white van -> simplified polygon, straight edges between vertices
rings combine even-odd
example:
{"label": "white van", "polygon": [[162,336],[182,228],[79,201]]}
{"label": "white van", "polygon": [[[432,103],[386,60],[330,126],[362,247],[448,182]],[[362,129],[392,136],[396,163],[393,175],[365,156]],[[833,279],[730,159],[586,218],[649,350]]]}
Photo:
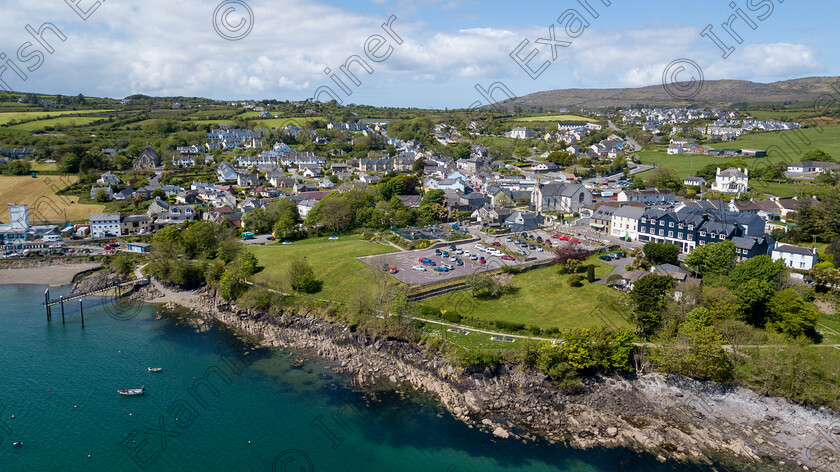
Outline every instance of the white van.
{"label": "white van", "polygon": [[44,242],[61,242],[62,238],[58,235],[45,235],[43,239]]}

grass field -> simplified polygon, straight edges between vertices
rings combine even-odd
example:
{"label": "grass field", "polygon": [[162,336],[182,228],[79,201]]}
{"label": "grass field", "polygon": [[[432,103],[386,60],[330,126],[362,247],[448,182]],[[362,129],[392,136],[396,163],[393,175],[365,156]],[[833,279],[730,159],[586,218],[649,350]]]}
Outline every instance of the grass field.
{"label": "grass field", "polygon": [[[749,148],[771,150],[766,158],[744,158],[751,168],[759,165],[764,167],[774,163],[785,161],[791,163],[802,160],[805,153],[811,150],[820,149],[836,158],[840,158],[840,125],[824,126],[820,129],[810,128],[797,131],[791,131],[751,134],[731,142],[710,144],[716,149],[731,148]],[[636,154],[637,158],[644,164],[654,164],[675,169],[681,177],[690,176],[707,165],[718,164],[737,159],[737,157],[722,157],[688,154],[668,155],[663,148],[663,151],[653,150],[645,150]],[[793,148],[782,140],[783,135],[797,145],[798,150]]]}
{"label": "grass field", "polygon": [[58,117],[46,120],[42,120],[32,121],[9,127],[13,129],[28,131],[39,131],[43,130],[47,127],[82,126],[86,125],[98,120],[102,120],[102,117],[87,117],[65,116],[63,117]]}
{"label": "grass field", "polygon": [[25,121],[43,117],[58,117],[70,114],[85,114],[112,111],[112,110],[71,110],[67,111],[37,112],[4,112],[0,113],[0,125],[5,125],[12,120]]}
{"label": "grass field", "polygon": [[[304,125],[320,118],[320,117],[279,118],[257,119],[258,113],[254,112],[249,112],[240,116],[246,118],[253,119],[257,125],[257,128],[264,129],[277,129],[282,128],[289,124],[293,124],[297,123],[298,126],[304,126]],[[201,120],[189,121],[189,123],[202,124],[218,124],[222,123],[229,124],[234,123],[233,119],[226,120],[222,119],[220,120]]]}
{"label": "grass field", "polygon": [[[591,284],[584,282],[582,287],[573,288],[568,285],[568,275],[560,274],[557,268],[549,267],[530,271],[514,276],[513,285],[519,288],[515,293],[507,294],[493,300],[474,299],[469,291],[459,292],[457,296],[446,295],[425,300],[422,304],[438,309],[442,309],[484,321],[494,321],[498,320],[521,323],[542,328],[557,328],[562,329],[602,325],[607,320],[617,326],[627,326],[619,312],[609,301],[618,300],[622,295],[603,284]],[[595,262],[597,276],[604,277],[612,270],[612,266],[599,262]]]}
{"label": "grass field", "polygon": [[8,217],[6,211],[8,204],[20,203],[29,205],[30,217],[32,224],[40,223],[45,220],[55,223],[65,221],[65,218],[73,221],[88,220],[91,213],[101,212],[104,207],[97,204],[83,205],[78,203],[78,196],[60,196],[55,193],[78,180],[75,176],[66,177],[58,176],[40,176],[34,179],[28,176],[14,177],[1,176],[0,181],[0,214],[4,220]]}
{"label": "grass field", "polygon": [[313,295],[318,298],[347,302],[352,300],[354,295],[361,293],[371,293],[376,285],[376,279],[369,266],[355,259],[356,257],[391,253],[397,251],[393,247],[359,240],[359,236],[347,236],[334,241],[323,238],[298,242],[288,245],[274,243],[264,246],[252,246],[253,250],[264,269],[255,276],[256,281],[284,291],[290,291],[286,273],[292,260],[306,257],[307,262],[313,267],[316,277],[324,282],[322,291]]}
{"label": "grass field", "polygon": [[552,122],[556,121],[563,122],[585,122],[594,121],[594,120],[587,118],[574,115],[562,114],[544,114],[546,115],[541,115],[519,118],[513,121],[522,122]]}

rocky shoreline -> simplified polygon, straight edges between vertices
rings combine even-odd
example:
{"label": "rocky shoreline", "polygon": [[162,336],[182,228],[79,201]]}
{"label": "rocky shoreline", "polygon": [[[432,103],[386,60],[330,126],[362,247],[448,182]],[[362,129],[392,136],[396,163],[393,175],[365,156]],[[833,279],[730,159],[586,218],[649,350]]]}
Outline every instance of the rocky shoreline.
{"label": "rocky shoreline", "polygon": [[[336,371],[352,375],[354,385],[363,389],[384,380],[413,387],[436,397],[456,418],[502,439],[543,440],[582,449],[624,447],[644,453],[632,461],[684,461],[702,464],[722,463],[757,464],[787,470],[834,470],[840,463],[840,416],[826,409],[817,410],[796,405],[782,399],[763,397],[743,388],[727,389],[716,384],[650,374],[627,377],[613,375],[586,379],[583,393],[569,395],[558,390],[542,372],[529,371],[519,366],[503,366],[497,371],[461,372],[440,357],[402,340],[370,337],[339,324],[326,321],[300,308],[279,315],[239,307],[218,297],[207,287],[176,303],[200,315],[260,339],[265,346],[308,350],[337,364]],[[148,285],[132,296],[148,301],[157,299],[156,289]],[[644,470],[644,464],[633,463],[631,470]]]}

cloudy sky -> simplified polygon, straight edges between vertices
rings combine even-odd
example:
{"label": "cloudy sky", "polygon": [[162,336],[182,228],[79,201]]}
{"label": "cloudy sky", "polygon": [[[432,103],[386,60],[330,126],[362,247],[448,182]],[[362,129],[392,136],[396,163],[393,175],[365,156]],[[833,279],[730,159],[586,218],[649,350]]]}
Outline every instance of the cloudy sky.
{"label": "cloudy sky", "polygon": [[[0,79],[15,91],[73,94],[119,98],[137,93],[162,96],[200,96],[218,99],[304,99],[313,97],[318,87],[329,86],[344,103],[460,109],[485,100],[476,89],[500,82],[516,95],[560,88],[633,87],[660,84],[665,67],[674,60],[688,58],[700,66],[706,79],[731,78],[765,82],[810,76],[840,75],[840,52],[833,32],[840,8],[837,0],[735,0],[733,9],[729,0],[563,0],[559,1],[397,0],[316,1],[258,0],[50,0],[37,2],[0,0],[0,53],[6,58]],[[349,66],[359,80],[358,86],[339,70],[354,54],[364,59],[372,74],[357,62]],[[699,35],[709,24],[720,42],[733,49],[726,59],[711,38]],[[43,28],[41,45],[27,30],[27,26],[36,33],[45,23],[52,23],[65,40]],[[736,18],[731,25],[741,44],[720,26],[739,10],[746,19]],[[344,91],[330,79],[326,68],[343,78]],[[391,35],[381,26],[393,16]],[[378,60],[366,56],[366,46]]]}

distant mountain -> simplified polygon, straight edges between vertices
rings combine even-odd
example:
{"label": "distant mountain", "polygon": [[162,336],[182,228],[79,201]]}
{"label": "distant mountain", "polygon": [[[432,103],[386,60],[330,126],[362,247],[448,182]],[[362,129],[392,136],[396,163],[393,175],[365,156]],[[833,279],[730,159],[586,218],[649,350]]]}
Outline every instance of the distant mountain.
{"label": "distant mountain", "polygon": [[[508,109],[520,108],[524,110],[532,110],[541,108],[545,111],[556,111],[562,108],[585,108],[589,109],[615,107],[629,107],[633,105],[668,106],[678,106],[695,105],[709,107],[731,107],[744,108],[748,105],[756,106],[778,104],[813,106],[817,98],[824,94],[840,95],[840,77],[812,77],[777,82],[767,84],[736,80],[706,80],[701,91],[690,99],[676,99],[667,93],[664,86],[660,85],[637,88],[611,89],[565,89],[539,92],[523,96],[513,100],[506,100],[497,104]],[[837,90],[832,89],[832,85],[837,86]]]}

